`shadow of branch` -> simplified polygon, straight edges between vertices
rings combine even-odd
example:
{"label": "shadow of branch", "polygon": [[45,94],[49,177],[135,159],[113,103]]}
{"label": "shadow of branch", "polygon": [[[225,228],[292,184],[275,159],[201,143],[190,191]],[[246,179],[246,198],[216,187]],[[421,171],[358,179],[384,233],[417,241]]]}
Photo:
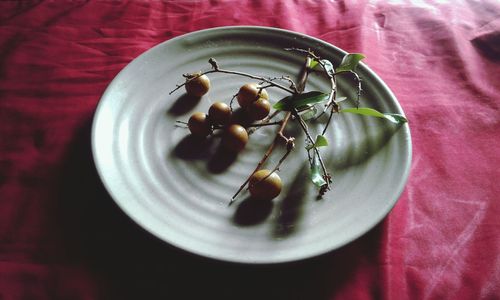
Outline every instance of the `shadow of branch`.
{"label": "shadow of branch", "polygon": [[373,129],[369,131],[366,124],[363,125],[365,134],[362,140],[348,142],[345,146],[330,153],[328,157],[328,165],[332,166],[334,170],[343,170],[353,166],[360,165],[367,161],[385,147],[402,126],[403,125],[396,125],[388,122],[382,121]]}
{"label": "shadow of branch", "polygon": [[309,175],[309,164],[304,163],[296,174],[292,182],[285,198],[280,203],[278,208],[279,214],[277,218],[273,233],[273,237],[278,238],[285,238],[297,231],[303,211],[302,210],[304,202],[309,199],[306,199],[307,189],[307,184],[303,183],[308,181]]}

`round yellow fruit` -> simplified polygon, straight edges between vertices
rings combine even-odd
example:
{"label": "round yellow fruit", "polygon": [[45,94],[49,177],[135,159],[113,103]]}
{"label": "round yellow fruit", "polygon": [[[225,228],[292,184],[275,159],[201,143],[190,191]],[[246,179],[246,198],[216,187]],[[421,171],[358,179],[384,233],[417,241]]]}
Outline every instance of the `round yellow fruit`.
{"label": "round yellow fruit", "polygon": [[231,119],[232,112],[231,111],[230,107],[226,103],[220,102],[214,102],[210,107],[208,113],[209,118],[213,125],[223,125],[228,123]]}
{"label": "round yellow fruit", "polygon": [[275,172],[271,173],[271,171],[266,169],[261,169],[254,173],[251,177],[249,181],[249,191],[252,197],[256,199],[265,200],[272,200],[280,194],[282,187],[282,182],[280,176]]}
{"label": "round yellow fruit", "polygon": [[224,135],[222,140],[222,144],[225,149],[235,152],[239,152],[244,149],[249,139],[248,134],[245,128],[238,124],[233,124],[225,129]]}
{"label": "round yellow fruit", "polygon": [[201,137],[205,137],[212,133],[212,128],[206,113],[196,112],[190,118],[188,122],[188,127],[191,133],[196,136]]}
{"label": "round yellow fruit", "polygon": [[271,104],[268,100],[263,98],[259,98],[259,99],[254,102],[253,102],[247,106],[246,111],[249,117],[254,120],[261,120],[268,116],[271,108]]}
{"label": "round yellow fruit", "polygon": [[192,74],[186,79],[187,81],[185,85],[186,91],[189,95],[197,97],[200,97],[204,95],[209,91],[210,87],[210,82],[209,78],[205,75],[200,75],[200,73],[194,73],[196,74]]}
{"label": "round yellow fruit", "polygon": [[257,84],[253,83],[249,83],[244,85],[239,89],[239,91],[237,95],[237,100],[240,107],[245,108],[251,103],[256,101],[260,98],[269,99],[268,93],[265,89],[261,89],[261,88],[262,87]]}

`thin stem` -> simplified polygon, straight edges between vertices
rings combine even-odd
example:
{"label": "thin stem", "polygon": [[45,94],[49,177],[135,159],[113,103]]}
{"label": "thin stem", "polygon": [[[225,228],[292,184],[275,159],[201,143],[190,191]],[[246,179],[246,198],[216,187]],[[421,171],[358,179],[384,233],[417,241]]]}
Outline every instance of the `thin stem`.
{"label": "thin stem", "polygon": [[[333,109],[338,113],[339,107],[335,101],[337,88],[335,75],[339,74],[341,73],[334,73],[329,71],[322,59],[313,52],[309,50],[307,50],[296,48],[287,48],[284,50],[291,51],[296,51],[302,53],[306,53],[310,59],[311,57],[315,59],[325,72],[330,79],[331,89],[326,105],[325,103],[325,108],[321,114],[317,118],[321,117],[329,107],[333,105]],[[309,68],[307,68],[309,72],[313,71]],[[309,66],[309,60],[307,66]]]}
{"label": "thin stem", "polygon": [[307,80],[309,73],[310,68],[309,67],[311,60],[311,56],[308,55],[306,58],[305,62],[299,75],[298,85],[296,87],[298,93],[302,93],[304,91]]}
{"label": "thin stem", "polygon": [[[298,119],[301,126],[306,135],[307,138],[312,145],[315,143],[308,130],[307,125],[300,115],[298,113],[296,109],[292,110],[294,116]],[[330,176],[327,170],[323,161],[320,153],[317,147],[313,147],[314,150],[317,156],[321,166],[323,173],[324,176],[328,186],[329,186],[329,178]]]}
{"label": "thin stem", "polygon": [[[283,156],[281,158],[277,164],[270,173],[263,178],[261,179],[257,182],[254,184],[257,184],[270,176],[274,173],[278,171],[281,165],[289,155],[295,147],[294,138],[292,137],[287,139],[287,150]],[[246,188],[248,189],[251,187],[249,186]]]}
{"label": "thin stem", "polygon": [[254,170],[241,186],[239,188],[235,194],[233,195],[229,204],[230,206],[234,201],[235,199],[238,195],[245,187],[248,183],[251,177],[255,172],[259,170],[271,154],[275,147],[278,140],[279,139],[283,137],[283,131],[287,124],[290,118],[291,114],[290,112],[287,112],[278,130],[274,140],[268,148],[261,160],[259,162]]}
{"label": "thin stem", "polygon": [[353,74],[357,83],[357,94],[356,107],[359,107],[360,99],[361,91],[362,93],[361,79],[357,73],[355,71],[351,70],[342,71],[334,73],[333,75],[339,75],[345,73],[349,73]]}
{"label": "thin stem", "polygon": [[[284,130],[292,114],[289,110],[286,114],[281,124],[273,141],[262,158],[257,165],[255,169],[248,177],[233,196],[229,204],[230,205],[232,204],[237,196],[245,187],[248,183],[251,177],[255,172],[259,170],[272,153],[276,145],[278,139],[283,138],[287,143],[287,152],[278,164],[278,168],[281,163],[288,155],[293,145],[293,138],[286,138],[283,133]],[[300,93],[304,90],[309,72],[308,73],[308,68],[310,60],[309,56],[305,61],[303,67],[300,72],[298,77],[299,79],[296,86],[296,90]],[[215,63],[215,69],[218,69],[218,67]]]}
{"label": "thin stem", "polygon": [[212,73],[222,73],[242,76],[262,81],[267,83],[275,87],[283,90],[292,94],[296,94],[296,91],[295,91],[280,84],[273,82],[273,81],[263,77],[250,74],[238,71],[229,70],[221,69],[217,67],[217,68],[203,72],[194,77],[190,78],[185,82],[181,84],[179,84],[168,94],[170,95],[174,92],[182,87],[187,83],[203,75],[209,74]]}
{"label": "thin stem", "polygon": [[[301,79],[299,83],[298,90],[303,91],[305,87],[309,73],[309,66],[311,59],[311,55],[322,64],[320,59],[309,50],[308,53],[302,74],[305,74]],[[295,108],[292,111],[293,116],[298,119],[300,124],[308,139],[311,144],[312,145],[316,144],[315,143],[310,134],[307,125],[298,112]],[[329,179],[330,177],[323,161],[320,153],[317,147],[313,147],[316,154],[320,163],[325,179],[327,183],[327,187],[329,187]],[[335,88],[332,86],[332,95],[335,91]],[[322,63],[323,68],[327,71],[327,70]]]}
{"label": "thin stem", "polygon": [[[248,125],[245,125],[245,127],[250,128],[255,128],[259,127],[270,126],[281,125],[283,121],[284,120],[279,121],[266,123],[256,123]],[[214,130],[219,129],[225,128],[226,126],[227,125],[222,125],[216,124],[218,125],[212,125],[212,126]],[[179,121],[175,121],[178,123],[184,124],[188,124],[185,122]]]}
{"label": "thin stem", "polygon": [[358,84],[357,94],[356,107],[359,108],[360,100],[360,96],[362,91],[361,80],[359,76],[356,72],[352,71],[350,71],[354,76]]}
{"label": "thin stem", "polygon": [[295,94],[295,91],[286,87],[282,85],[269,80],[269,79],[259,76],[237,71],[226,70],[222,69],[218,69],[217,72],[242,76],[258,80],[260,80],[283,90],[292,94]]}
{"label": "thin stem", "polygon": [[234,100],[238,95],[239,94],[234,94],[236,95],[233,95],[230,101],[229,106],[232,113],[233,111],[233,107],[232,107]]}
{"label": "thin stem", "polygon": [[[289,50],[293,50],[307,53],[309,57],[313,57],[320,64],[327,75],[330,79],[331,89],[328,100],[323,111],[318,118],[323,115],[326,110],[331,106],[332,108],[327,122],[322,132],[323,136],[326,132],[329,126],[332,119],[333,113],[339,111],[339,107],[335,101],[337,89],[336,78],[335,76],[337,73],[330,72],[323,62],[321,58],[316,55],[313,52],[300,49],[293,48]],[[318,156],[321,163],[321,157],[318,152]],[[304,124],[305,126],[305,123],[302,119],[301,125]],[[325,171],[324,165],[323,167],[323,171]],[[318,150],[315,148],[316,152]],[[324,173],[327,175],[327,172]],[[359,93],[358,98],[359,100]]]}
{"label": "thin stem", "polygon": [[180,128],[188,128],[188,123],[186,122],[180,121],[176,121],[176,124],[173,126]]}
{"label": "thin stem", "polygon": [[311,166],[313,163],[313,158],[311,157],[310,150],[307,151],[308,159],[308,160]]}
{"label": "thin stem", "polygon": [[[275,111],[262,120],[260,124],[266,124],[277,115],[282,111],[275,110],[277,111]],[[259,127],[254,127],[256,128],[251,128],[248,132],[249,135],[253,134],[255,131],[259,129]]]}
{"label": "thin stem", "polygon": [[[332,84],[336,84],[336,75],[349,72],[353,74],[354,75],[358,85],[357,92],[356,107],[359,107],[361,91],[362,91],[361,82],[359,75],[355,72],[351,70],[349,71],[345,71],[334,73],[332,79]],[[334,112],[339,112],[339,107],[337,103],[333,100],[334,99],[336,98],[336,90],[335,88],[334,93],[335,93],[332,102],[328,102],[326,107],[325,108],[325,112],[331,104],[332,106],[331,111],[329,117],[325,126],[322,132],[323,136],[326,132],[331,122],[332,118]],[[319,115],[321,116],[323,113]]]}
{"label": "thin stem", "polygon": [[331,96],[333,93],[333,97],[331,99],[331,103],[329,100],[329,104],[324,108],[326,109],[330,106],[331,106],[331,110],[327,122],[322,131],[322,135],[325,135],[326,132],[331,123],[333,116],[334,112],[338,112],[339,110],[339,106],[335,101],[337,89],[336,88],[336,79],[335,75],[332,75],[331,80],[332,87],[332,91]]}
{"label": "thin stem", "polygon": [[326,108],[331,105],[333,105],[334,109],[338,111],[338,106],[336,102],[335,101],[337,89],[336,86],[336,79],[335,75],[331,74],[329,74],[331,87],[331,91],[329,95],[329,98],[325,106],[325,108]]}
{"label": "thin stem", "polygon": [[279,169],[281,165],[291,152],[295,147],[294,140],[296,140],[292,137],[287,139],[287,150],[286,152],[279,161],[278,163],[268,176],[273,173],[277,171],[279,171]]}
{"label": "thin stem", "polygon": [[294,90],[295,90],[296,93],[300,93],[299,92],[295,83],[289,76],[280,76],[282,77],[277,77],[269,78],[270,81],[280,80],[287,81],[290,83],[290,88]]}
{"label": "thin stem", "polygon": [[333,115],[335,111],[335,107],[333,105],[332,108],[326,124],[322,131],[322,135],[326,135],[325,134],[331,122]]}
{"label": "thin stem", "polygon": [[290,48],[284,48],[285,51],[294,51],[302,53],[310,54],[313,53],[309,50],[307,50],[299,48],[292,47]]}
{"label": "thin stem", "polygon": [[260,123],[256,123],[248,125],[248,127],[260,127],[276,125],[280,125],[284,122],[282,121],[275,121],[277,122]]}

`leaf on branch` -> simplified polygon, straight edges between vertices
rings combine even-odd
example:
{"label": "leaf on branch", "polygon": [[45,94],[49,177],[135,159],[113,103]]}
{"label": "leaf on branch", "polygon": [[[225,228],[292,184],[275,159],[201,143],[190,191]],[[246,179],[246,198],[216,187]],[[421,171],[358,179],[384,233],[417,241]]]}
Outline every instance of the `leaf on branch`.
{"label": "leaf on branch", "polygon": [[276,103],[273,107],[274,109],[279,110],[290,111],[294,109],[300,109],[305,106],[323,102],[328,100],[329,95],[318,91],[312,91],[306,93],[291,95],[293,96],[288,96],[282,99]]}
{"label": "leaf on branch", "polygon": [[332,77],[333,72],[334,74],[334,69],[333,65],[329,60],[325,59],[323,59],[319,61],[316,59],[312,59],[309,65],[309,69],[313,69],[319,65],[321,65],[329,77]]}
{"label": "leaf on branch", "polygon": [[322,65],[325,71],[329,77],[332,77],[335,72],[334,73],[334,68],[332,63],[328,60],[324,59],[321,60],[322,64]]}
{"label": "leaf on branch", "polygon": [[315,147],[316,148],[321,147],[328,146],[328,142],[326,138],[322,135],[317,135],[315,143],[306,147],[307,150],[310,150]]}
{"label": "leaf on branch", "polygon": [[403,116],[399,114],[386,113],[382,113],[374,109],[370,108],[349,108],[347,109],[342,109],[338,112],[345,113],[351,113],[369,116],[377,117],[386,119],[390,121],[391,122],[398,124],[406,123],[407,119]]}
{"label": "leaf on branch", "polygon": [[303,120],[306,121],[311,119],[315,117],[318,111],[317,107],[314,105],[310,105],[305,109],[300,112],[299,113]]}
{"label": "leaf on branch", "polygon": [[316,155],[316,153],[314,156],[311,164],[310,175],[311,180],[316,186],[321,187],[326,184],[327,184],[325,180],[322,175],[321,170],[320,163]]}
{"label": "leaf on branch", "polygon": [[399,114],[390,113],[386,113],[385,115],[387,120],[388,119],[392,121],[390,122],[399,123],[405,123],[409,121],[403,116]]}
{"label": "leaf on branch", "polygon": [[336,72],[354,71],[356,67],[361,60],[365,58],[366,57],[362,54],[356,53],[352,53],[344,56],[338,68],[337,66]]}
{"label": "leaf on branch", "polygon": [[343,101],[347,100],[347,97],[339,97],[335,99],[334,99],[336,103],[339,103]]}
{"label": "leaf on branch", "polygon": [[319,63],[319,61],[315,59],[311,59],[309,65],[307,66],[311,69],[314,69]]}

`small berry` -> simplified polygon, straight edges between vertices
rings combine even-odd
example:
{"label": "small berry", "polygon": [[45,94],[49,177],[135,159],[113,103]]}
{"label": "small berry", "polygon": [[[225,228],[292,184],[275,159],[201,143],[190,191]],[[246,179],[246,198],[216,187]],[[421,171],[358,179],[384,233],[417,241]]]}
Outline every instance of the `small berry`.
{"label": "small berry", "polygon": [[251,103],[251,104],[247,106],[246,110],[250,118],[254,120],[261,120],[268,116],[269,112],[270,112],[271,106],[270,102],[266,99],[262,98],[260,98],[256,101]]}
{"label": "small berry", "polygon": [[188,122],[188,127],[190,131],[193,135],[201,137],[205,137],[212,133],[212,128],[206,113],[196,112],[190,118]]}
{"label": "small berry", "polygon": [[237,124],[233,124],[228,127],[225,130],[222,142],[223,147],[231,151],[235,152],[239,152],[244,149],[249,139],[248,134],[245,128]]}
{"label": "small berry", "polygon": [[189,95],[193,96],[200,97],[207,93],[210,88],[210,82],[209,78],[205,75],[199,75],[202,73],[194,73],[196,74],[191,74],[187,77],[187,81],[185,85],[186,91]]}
{"label": "small berry", "polygon": [[265,200],[272,200],[280,194],[282,188],[282,184],[281,179],[276,172],[271,173],[271,171],[266,169],[261,169],[254,173],[251,177],[249,181],[249,190],[252,197],[256,199]]}
{"label": "small berry", "polygon": [[208,114],[210,121],[212,124],[217,125],[223,125],[228,123],[231,119],[232,112],[231,111],[230,107],[226,103],[220,102],[214,102],[209,109]]}
{"label": "small berry", "polygon": [[251,103],[256,101],[260,98],[269,99],[268,92],[264,89],[261,90],[261,86],[257,84],[253,83],[249,83],[244,85],[243,85],[240,89],[237,95],[237,100],[240,106],[240,107],[245,108]]}

